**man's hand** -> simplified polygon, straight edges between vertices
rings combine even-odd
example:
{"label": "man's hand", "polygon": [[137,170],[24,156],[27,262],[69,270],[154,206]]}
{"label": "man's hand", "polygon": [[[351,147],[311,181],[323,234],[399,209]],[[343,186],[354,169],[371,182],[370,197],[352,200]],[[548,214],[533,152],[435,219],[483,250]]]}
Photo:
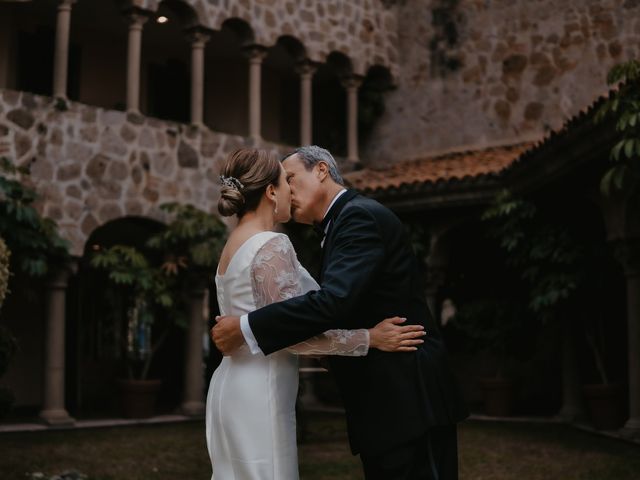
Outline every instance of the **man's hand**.
{"label": "man's hand", "polygon": [[420,338],[426,335],[423,325],[411,325],[401,326],[407,319],[399,317],[395,317],[386,319],[379,323],[374,328],[369,329],[370,339],[370,348],[375,348],[382,351],[389,352],[408,352],[417,350],[417,346],[425,342]]}
{"label": "man's hand", "polygon": [[240,318],[236,316],[218,316],[216,319],[217,324],[211,329],[210,333],[211,337],[217,348],[224,356],[229,356],[246,342],[245,341],[240,326]]}

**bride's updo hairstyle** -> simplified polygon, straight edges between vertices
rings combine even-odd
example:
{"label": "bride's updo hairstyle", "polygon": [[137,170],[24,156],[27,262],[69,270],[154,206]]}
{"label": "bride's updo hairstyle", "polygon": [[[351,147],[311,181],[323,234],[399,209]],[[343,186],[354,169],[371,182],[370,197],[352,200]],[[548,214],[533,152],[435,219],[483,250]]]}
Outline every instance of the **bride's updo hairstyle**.
{"label": "bride's updo hairstyle", "polygon": [[245,148],[235,151],[228,156],[221,169],[221,179],[222,183],[221,194],[218,204],[218,209],[221,215],[228,216],[237,215],[241,217],[247,212],[256,210],[263,194],[268,185],[278,186],[281,172],[281,166],[277,155],[272,151]]}

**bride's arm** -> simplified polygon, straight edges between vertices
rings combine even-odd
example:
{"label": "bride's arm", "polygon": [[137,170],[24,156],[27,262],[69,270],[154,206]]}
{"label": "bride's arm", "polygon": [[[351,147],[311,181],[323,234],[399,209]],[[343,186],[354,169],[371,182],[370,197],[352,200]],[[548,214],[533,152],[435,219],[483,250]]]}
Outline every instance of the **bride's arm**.
{"label": "bride's arm", "polygon": [[[421,326],[400,326],[403,320],[396,317],[382,321],[372,329],[343,330],[343,329],[330,330],[288,348],[285,350],[300,355],[326,355],[359,356],[367,355],[369,348],[376,348],[386,351],[410,351],[416,349],[415,345],[423,342],[419,338],[423,335]],[[266,242],[256,255],[251,266],[251,273],[254,298],[257,308],[287,299],[320,288],[310,275],[299,263],[289,239],[284,235],[279,235]]]}

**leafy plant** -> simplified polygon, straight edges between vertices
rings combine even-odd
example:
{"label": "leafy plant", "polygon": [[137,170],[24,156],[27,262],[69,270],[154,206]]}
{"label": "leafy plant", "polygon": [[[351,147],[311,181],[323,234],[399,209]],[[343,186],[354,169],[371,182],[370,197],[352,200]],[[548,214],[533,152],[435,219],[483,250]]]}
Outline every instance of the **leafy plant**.
{"label": "leafy plant", "polygon": [[147,247],[162,254],[160,262],[153,262],[150,255],[146,255],[137,248],[126,245],[115,245],[95,253],[91,260],[91,266],[106,271],[111,282],[129,292],[126,345],[129,378],[146,379],[154,356],[166,339],[172,325],[187,327],[181,301],[191,276],[210,270],[216,265],[226,237],[226,227],[219,219],[190,205],[171,203],[160,207],[172,217],[165,230],[147,240]]}
{"label": "leafy plant", "polygon": [[600,186],[603,193],[608,195],[613,187],[618,190],[622,189],[624,180],[630,176],[640,177],[640,60],[632,60],[613,66],[608,74],[607,81],[609,85],[620,85],[601,106],[593,119],[597,123],[602,123],[609,118],[615,122],[615,129],[619,137],[610,154],[610,158],[614,165],[609,168],[602,177]]}
{"label": "leafy plant", "polygon": [[496,378],[502,378],[506,376],[510,363],[514,357],[514,348],[516,335],[524,323],[527,315],[517,303],[509,300],[492,298],[473,301],[462,305],[456,312],[452,320],[454,326],[464,333],[471,341],[470,349],[481,351],[489,351],[496,355],[498,360],[495,374]]}
{"label": "leafy plant", "polygon": [[544,319],[555,316],[559,307],[571,297],[584,277],[584,272],[581,267],[584,251],[581,244],[574,239],[566,226],[544,219],[534,203],[514,196],[506,190],[498,194],[493,204],[483,214],[481,218],[489,224],[489,235],[497,240],[500,246],[508,255],[506,264],[520,272],[521,277],[530,287],[529,307]]}
{"label": "leafy plant", "polygon": [[9,159],[2,157],[0,161],[0,237],[4,238],[8,247],[13,253],[12,257],[17,269],[31,276],[41,277],[48,273],[52,265],[60,265],[69,259],[68,242],[60,237],[57,231],[57,224],[51,219],[42,217],[33,205],[37,198],[37,192],[28,185],[29,179],[29,169],[15,166]]}
{"label": "leafy plant", "polygon": [[162,210],[174,218],[164,231],[149,240],[148,246],[166,253],[163,268],[167,273],[176,274],[182,269],[188,268],[199,269],[210,269],[216,265],[227,235],[226,227],[218,218],[203,211],[191,205],[184,205],[177,203],[168,203],[161,206]]}
{"label": "leafy plant", "polygon": [[[575,235],[565,223],[554,220],[552,216],[542,212],[534,202],[513,196],[510,192],[505,190],[498,195],[493,203],[484,213],[482,217],[489,225],[490,234],[507,254],[507,264],[519,273],[522,280],[528,285],[530,310],[543,321],[562,321],[568,310],[575,307],[574,300],[579,289],[602,292],[601,275],[606,255],[600,245],[592,239]],[[609,383],[605,368],[603,345],[599,340],[602,336],[603,314],[598,316],[591,312],[592,321],[584,321],[586,339],[593,355],[597,370],[603,382]]]}
{"label": "leafy plant", "polygon": [[109,280],[116,285],[129,288],[130,307],[127,313],[126,353],[128,361],[127,366],[129,378],[146,379],[154,355],[164,342],[169,332],[169,324],[165,324],[160,335],[152,345],[151,340],[151,328],[156,317],[164,312],[164,316],[172,314],[170,318],[179,323],[179,312],[174,312],[175,302],[172,290],[175,279],[165,274],[161,268],[152,266],[146,257],[134,247],[123,245],[115,245],[109,248],[95,253],[90,262],[93,267],[107,271]]}

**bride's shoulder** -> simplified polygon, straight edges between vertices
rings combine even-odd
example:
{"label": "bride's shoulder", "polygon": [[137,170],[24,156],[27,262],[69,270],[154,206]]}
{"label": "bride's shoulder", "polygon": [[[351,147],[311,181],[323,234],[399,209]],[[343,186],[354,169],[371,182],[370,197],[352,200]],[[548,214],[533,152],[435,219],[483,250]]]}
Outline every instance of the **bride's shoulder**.
{"label": "bride's shoulder", "polygon": [[267,248],[280,250],[287,249],[285,250],[294,249],[288,235],[280,232],[267,232],[270,234],[265,236],[260,249]]}
{"label": "bride's shoulder", "polygon": [[271,235],[264,235],[263,239],[256,247],[252,263],[254,266],[258,266],[271,263],[274,261],[283,261],[286,259],[287,264],[297,258],[295,252],[294,248],[287,235],[277,232],[269,232]]}

